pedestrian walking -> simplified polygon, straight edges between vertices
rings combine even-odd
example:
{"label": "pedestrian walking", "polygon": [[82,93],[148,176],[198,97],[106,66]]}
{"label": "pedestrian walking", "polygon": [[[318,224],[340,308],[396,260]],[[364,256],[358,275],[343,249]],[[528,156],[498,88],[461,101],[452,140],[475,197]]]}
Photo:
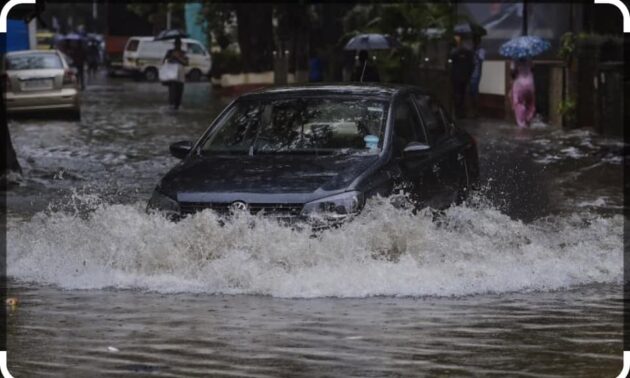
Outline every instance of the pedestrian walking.
{"label": "pedestrian walking", "polygon": [[510,92],[512,107],[518,128],[523,128],[529,126],[535,114],[535,96],[534,77],[531,69],[532,67],[531,59],[526,58],[522,58],[512,62],[512,70],[513,78],[512,88]]}
{"label": "pedestrian walking", "polygon": [[473,51],[463,45],[461,35],[455,35],[455,47],[450,51],[449,58],[451,62],[451,75],[454,103],[456,118],[465,118],[465,102],[466,90],[470,81],[474,64]]}
{"label": "pedestrian walking", "polygon": [[356,66],[351,78],[351,81],[364,82],[380,82],[380,77],[377,68],[370,64],[369,59],[369,55],[367,50],[361,50],[358,55],[358,63]]}
{"label": "pedestrian walking", "polygon": [[98,45],[98,42],[94,41],[90,41],[88,44],[86,56],[87,60],[88,70],[88,77],[92,80],[96,74],[100,58],[100,53]]}
{"label": "pedestrian walking", "polygon": [[177,71],[177,75],[173,78],[167,81],[166,80],[169,90],[169,105],[176,111],[180,106],[183,93],[185,77],[184,72],[184,68],[188,63],[188,58],[181,47],[182,43],[180,38],[176,38],[175,40],[173,49],[168,50],[163,60],[163,64],[167,63],[173,66]]}
{"label": "pedestrian walking", "polygon": [[485,56],[486,52],[481,46],[481,35],[473,35],[473,68],[469,85],[469,93],[471,101],[471,105],[473,117],[478,117],[478,108],[479,86],[481,78],[483,61],[485,60]]}
{"label": "pedestrian walking", "polygon": [[84,69],[86,58],[86,54],[84,46],[82,40],[76,39],[67,41],[69,42],[69,54],[72,60],[72,65],[76,69],[78,78],[80,85],[80,87],[83,91],[85,88],[85,84]]}

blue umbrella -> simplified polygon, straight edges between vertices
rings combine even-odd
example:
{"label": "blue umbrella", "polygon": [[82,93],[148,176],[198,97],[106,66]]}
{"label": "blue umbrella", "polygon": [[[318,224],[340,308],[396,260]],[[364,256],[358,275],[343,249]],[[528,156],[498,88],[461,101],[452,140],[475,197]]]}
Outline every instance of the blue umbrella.
{"label": "blue umbrella", "polygon": [[396,48],[401,46],[399,42],[395,39],[390,36],[386,35],[378,34],[361,34],[354,37],[345,45],[344,50],[386,50]]}
{"label": "blue umbrella", "polygon": [[499,51],[500,55],[513,59],[531,58],[532,57],[540,54],[550,48],[550,43],[536,36],[520,36],[505,43],[501,46]]}

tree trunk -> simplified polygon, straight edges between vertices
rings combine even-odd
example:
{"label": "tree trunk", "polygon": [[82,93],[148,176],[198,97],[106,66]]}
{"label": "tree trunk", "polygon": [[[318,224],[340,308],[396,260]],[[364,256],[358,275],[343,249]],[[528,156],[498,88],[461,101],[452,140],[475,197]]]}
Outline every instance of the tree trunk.
{"label": "tree trunk", "polygon": [[238,30],[238,41],[241,52],[241,56],[244,72],[260,72],[272,70],[273,34],[273,28],[272,21],[273,9],[271,4],[259,3],[250,4],[244,3],[239,3],[235,5],[237,18]]}

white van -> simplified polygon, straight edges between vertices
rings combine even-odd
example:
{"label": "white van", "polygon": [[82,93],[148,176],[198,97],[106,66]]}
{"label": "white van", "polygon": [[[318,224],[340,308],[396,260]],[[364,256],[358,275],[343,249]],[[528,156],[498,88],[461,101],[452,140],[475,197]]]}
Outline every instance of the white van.
{"label": "white van", "polygon": [[[154,81],[158,80],[158,71],[168,50],[174,47],[174,40],[156,40],[152,37],[130,37],[125,47],[123,54],[123,68],[128,71],[142,75],[147,81]],[[188,80],[195,81],[199,81],[202,76],[207,76],[210,72],[212,63],[210,54],[199,41],[187,38],[182,38],[182,48],[186,53],[189,59],[189,63],[185,68],[185,72]]]}

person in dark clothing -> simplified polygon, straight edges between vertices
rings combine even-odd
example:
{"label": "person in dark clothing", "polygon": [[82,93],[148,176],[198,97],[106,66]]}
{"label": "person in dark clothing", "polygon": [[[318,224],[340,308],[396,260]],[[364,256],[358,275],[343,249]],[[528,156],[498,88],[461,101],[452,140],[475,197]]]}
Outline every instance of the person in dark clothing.
{"label": "person in dark clothing", "polygon": [[467,87],[470,81],[474,66],[474,53],[469,49],[462,45],[461,36],[457,35],[455,37],[456,46],[451,51],[449,57],[451,64],[451,76],[456,117],[461,118],[465,117],[465,99]]}
{"label": "person in dark clothing", "polygon": [[313,55],[309,60],[309,82],[319,82],[323,81],[323,71],[321,59],[317,55]]}
{"label": "person in dark clothing", "polygon": [[177,80],[170,81],[168,82],[169,94],[169,104],[173,109],[177,110],[180,106],[183,93],[185,77],[184,74],[184,66],[188,65],[188,58],[181,47],[181,39],[177,38],[174,44],[174,48],[167,51],[163,61],[179,65],[179,76]]}
{"label": "person in dark clothing", "polygon": [[87,58],[88,70],[88,75],[91,80],[95,75],[98,69],[99,57],[100,53],[97,41],[92,41],[88,44],[86,58]]}
{"label": "person in dark clothing", "polygon": [[366,82],[379,82],[380,79],[377,68],[369,63],[368,51],[362,49],[359,53],[358,65],[356,66],[351,78],[351,81]]}
{"label": "person in dark clothing", "polygon": [[69,44],[69,51],[68,51],[73,63],[73,67],[77,70],[77,76],[82,90],[85,89],[84,64],[85,66],[86,54],[85,49],[82,40],[72,40]]}

